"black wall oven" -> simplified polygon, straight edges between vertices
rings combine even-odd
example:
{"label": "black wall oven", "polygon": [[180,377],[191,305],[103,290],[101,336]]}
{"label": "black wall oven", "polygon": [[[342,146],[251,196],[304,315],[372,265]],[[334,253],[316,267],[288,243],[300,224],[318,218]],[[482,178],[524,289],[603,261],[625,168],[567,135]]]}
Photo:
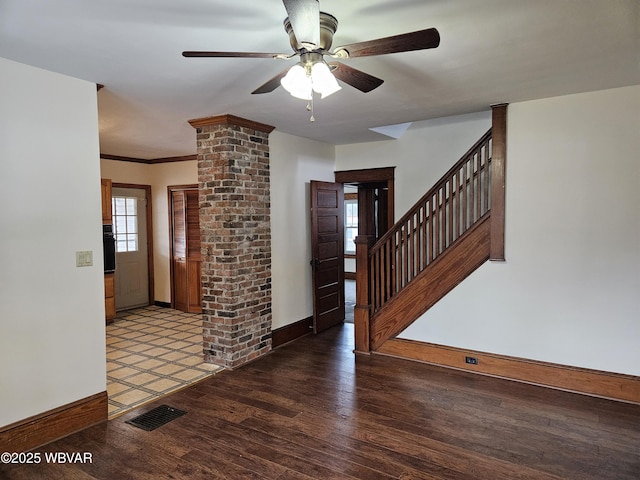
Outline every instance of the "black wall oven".
{"label": "black wall oven", "polygon": [[111,273],[115,271],[115,238],[113,232],[113,226],[109,224],[103,224],[103,241],[104,263],[104,273]]}

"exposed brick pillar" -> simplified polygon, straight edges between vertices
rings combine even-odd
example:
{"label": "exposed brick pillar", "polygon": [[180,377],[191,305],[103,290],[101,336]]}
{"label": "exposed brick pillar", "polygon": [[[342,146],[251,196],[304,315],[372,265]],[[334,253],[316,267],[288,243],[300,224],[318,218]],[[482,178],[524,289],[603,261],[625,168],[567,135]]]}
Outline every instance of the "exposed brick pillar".
{"label": "exposed brick pillar", "polygon": [[190,120],[197,133],[200,221],[202,254],[203,332],[205,361],[229,368],[237,367],[271,350],[271,251],[269,154],[268,135],[274,127],[229,115]]}

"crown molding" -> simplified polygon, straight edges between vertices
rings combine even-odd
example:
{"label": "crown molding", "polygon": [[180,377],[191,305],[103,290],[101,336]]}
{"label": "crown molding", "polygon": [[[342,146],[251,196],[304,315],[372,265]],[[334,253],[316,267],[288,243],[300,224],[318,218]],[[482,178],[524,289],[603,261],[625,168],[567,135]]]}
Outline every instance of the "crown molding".
{"label": "crown molding", "polygon": [[197,154],[190,155],[170,157],[165,157],[150,159],[145,159],[132,157],[112,155],[108,154],[101,153],[100,156],[101,159],[121,161],[137,163],[148,164],[155,164],[176,162],[197,160]]}

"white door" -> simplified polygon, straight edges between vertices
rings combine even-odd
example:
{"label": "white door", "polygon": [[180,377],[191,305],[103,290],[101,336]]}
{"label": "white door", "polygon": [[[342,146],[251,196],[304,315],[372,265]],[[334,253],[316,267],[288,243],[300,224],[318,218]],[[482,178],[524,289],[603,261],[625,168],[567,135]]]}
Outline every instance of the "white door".
{"label": "white door", "polygon": [[146,204],[145,189],[113,187],[112,192],[112,206],[114,234],[116,241],[115,296],[116,309],[121,310],[141,306],[149,305],[148,276],[148,258]]}

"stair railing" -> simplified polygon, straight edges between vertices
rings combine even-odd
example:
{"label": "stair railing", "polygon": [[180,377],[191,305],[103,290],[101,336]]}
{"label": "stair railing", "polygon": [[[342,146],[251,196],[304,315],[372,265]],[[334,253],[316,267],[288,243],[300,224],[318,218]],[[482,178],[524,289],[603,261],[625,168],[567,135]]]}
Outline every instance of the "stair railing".
{"label": "stair railing", "polygon": [[396,295],[473,225],[491,209],[491,173],[492,137],[490,129],[397,223],[368,250],[369,295],[370,315],[374,314]]}

